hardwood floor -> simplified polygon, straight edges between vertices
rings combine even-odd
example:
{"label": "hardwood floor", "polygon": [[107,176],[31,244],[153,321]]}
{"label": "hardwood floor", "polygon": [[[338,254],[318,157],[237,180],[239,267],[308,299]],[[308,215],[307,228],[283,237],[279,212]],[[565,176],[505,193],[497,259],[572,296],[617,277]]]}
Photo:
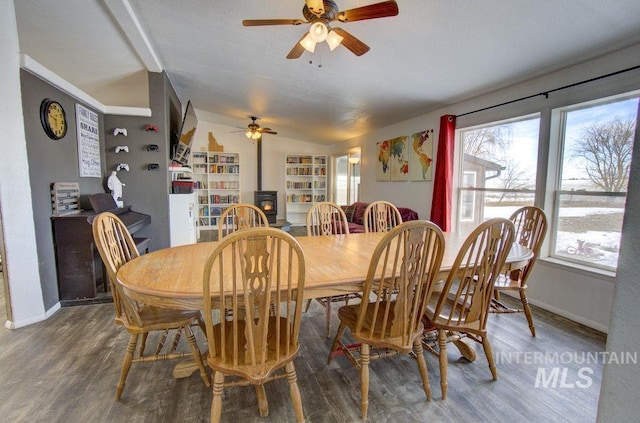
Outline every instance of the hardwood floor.
{"label": "hardwood floor", "polygon": [[[471,363],[462,358],[453,346],[449,346],[448,399],[441,400],[437,357],[425,352],[434,399],[428,403],[421,388],[417,363],[408,356],[399,356],[371,362],[369,422],[426,422],[502,421],[517,422],[538,421],[595,422],[603,365],[600,359],[595,363],[585,363],[581,352],[604,352],[605,336],[534,307],[537,337],[531,337],[523,315],[490,315],[490,335],[498,372],[498,380],[493,382],[481,345],[474,344],[478,359]],[[172,378],[173,362],[158,362],[133,365],[121,401],[113,400],[128,337],[124,330],[114,325],[112,303],[63,308],[46,321],[16,330],[0,329],[0,421],[15,422],[208,422],[212,394],[196,373],[189,378],[176,380]],[[330,366],[325,361],[332,340],[325,338],[324,309],[315,301],[301,323],[301,353],[295,361],[306,422],[360,422],[359,374],[344,357],[336,357]],[[254,390],[249,387],[226,388],[223,399],[223,422],[291,422],[294,418],[286,379],[266,384],[270,415],[266,418],[259,418]],[[199,343],[203,349],[206,343],[200,333]],[[587,368],[580,378],[579,368]]]}

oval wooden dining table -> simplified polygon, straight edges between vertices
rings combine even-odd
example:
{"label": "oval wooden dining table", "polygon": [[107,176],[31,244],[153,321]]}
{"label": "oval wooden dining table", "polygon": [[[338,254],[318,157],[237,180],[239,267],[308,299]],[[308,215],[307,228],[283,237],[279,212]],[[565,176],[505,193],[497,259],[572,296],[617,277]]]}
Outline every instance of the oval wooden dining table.
{"label": "oval wooden dining table", "polygon": [[[202,287],[204,266],[207,257],[219,242],[205,242],[162,249],[138,257],[122,266],[117,273],[117,278],[129,296],[148,305],[176,309],[197,310],[202,309],[203,299]],[[368,271],[370,259],[375,248],[386,233],[360,233],[356,234],[309,237],[305,236],[296,238],[303,250],[306,266],[305,288],[304,295],[306,299],[360,292]],[[445,249],[439,277],[445,280],[466,237],[455,233],[444,233]],[[532,250],[514,242],[506,261],[506,271],[523,267],[533,254]],[[178,362],[173,373],[175,378],[187,377],[196,369],[195,361]],[[212,284],[211,298],[220,298],[220,292],[214,291],[219,284]],[[472,357],[470,350],[465,352],[466,356]],[[461,344],[457,347],[469,350]]]}
{"label": "oval wooden dining table", "polygon": [[[219,242],[205,242],[162,249],[141,256],[123,265],[117,273],[117,278],[129,295],[145,304],[176,309],[202,309],[202,289],[204,265],[208,255]],[[369,267],[370,258],[376,246],[385,233],[359,233],[355,234],[296,238],[303,250],[306,264],[305,298],[315,298],[360,292]],[[465,237],[454,233],[445,233],[445,251],[440,271],[443,280],[451,268]],[[514,242],[507,259],[507,264],[512,270],[521,267],[533,256],[531,250]],[[212,284],[212,299],[221,294],[215,291],[217,284]]]}

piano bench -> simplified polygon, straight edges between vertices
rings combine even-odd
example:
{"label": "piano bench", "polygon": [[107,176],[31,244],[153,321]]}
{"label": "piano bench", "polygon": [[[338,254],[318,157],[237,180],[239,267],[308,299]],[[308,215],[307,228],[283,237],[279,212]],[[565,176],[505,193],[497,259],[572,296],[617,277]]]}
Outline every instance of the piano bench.
{"label": "piano bench", "polygon": [[148,251],[149,245],[149,238],[134,237],[133,239],[139,252],[141,255],[150,252]]}

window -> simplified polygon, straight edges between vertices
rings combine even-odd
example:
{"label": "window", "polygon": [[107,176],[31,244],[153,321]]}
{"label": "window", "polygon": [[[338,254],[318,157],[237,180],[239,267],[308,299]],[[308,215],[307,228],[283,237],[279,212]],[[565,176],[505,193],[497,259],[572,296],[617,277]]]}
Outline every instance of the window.
{"label": "window", "polygon": [[602,100],[584,105],[578,105],[554,111],[560,117],[560,170],[556,184],[554,229],[551,233],[551,255],[560,259],[614,271],[617,267],[618,253],[635,132],[639,97],[636,95],[632,97]]}
{"label": "window", "polygon": [[505,122],[499,122],[480,127],[459,130],[458,135],[463,151],[459,189],[458,230],[464,233],[471,232],[480,222],[495,217],[509,217],[514,210],[525,205],[533,205],[536,185],[537,156],[539,133],[539,117],[531,116]]}
{"label": "window", "polygon": [[335,157],[334,176],[334,200],[337,205],[349,205],[348,192],[348,156],[345,155]]}
{"label": "window", "polygon": [[[460,211],[460,221],[474,221],[475,211],[475,205],[476,195],[475,191],[469,190],[465,190],[461,192]],[[471,188],[476,186],[476,172],[464,171],[462,179],[462,186],[465,188]]]}

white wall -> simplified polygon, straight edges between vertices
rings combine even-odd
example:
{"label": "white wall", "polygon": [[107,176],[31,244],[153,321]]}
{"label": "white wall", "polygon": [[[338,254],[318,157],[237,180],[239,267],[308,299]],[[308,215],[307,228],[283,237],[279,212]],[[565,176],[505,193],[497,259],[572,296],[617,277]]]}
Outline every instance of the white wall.
{"label": "white wall", "polygon": [[[421,219],[429,219],[432,193],[434,182],[382,182],[376,181],[377,142],[434,128],[434,141],[437,145],[440,116],[447,114],[459,115],[519,98],[540,93],[638,65],[640,44],[576,66],[484,95],[448,106],[436,111],[350,140],[331,149],[334,154],[347,148],[362,147],[361,200],[367,202],[380,199],[388,200],[399,206],[412,208],[417,211]],[[613,279],[596,273],[580,271],[541,260],[537,263],[529,280],[531,286],[529,296],[531,303],[602,331],[607,331],[611,312],[614,286]],[[462,128],[543,111],[548,118],[550,109],[612,95],[640,89],[640,69],[613,77],[549,94],[548,98],[541,96],[528,100],[458,118],[456,128]],[[544,208],[549,212],[551,204],[547,203]],[[627,213],[637,211],[627,208]],[[541,140],[548,143],[548,137]],[[456,155],[460,150],[457,145]]]}
{"label": "white wall", "polygon": [[[640,217],[638,213],[626,213],[624,221],[619,260],[619,270],[617,275],[611,328],[607,341],[607,351],[619,353],[637,352],[640,335],[640,326],[637,321],[638,298],[640,297],[640,284],[638,284],[638,275],[640,271],[640,262],[638,258],[640,251]],[[640,367],[636,364],[627,364],[605,363],[598,413],[598,422],[618,422],[638,420],[640,413],[640,403],[638,399],[638,386],[640,379]],[[635,160],[632,165],[629,182],[629,193],[627,197],[627,209],[639,210],[640,206],[640,161]],[[640,156],[640,121],[636,121],[634,156]]]}
{"label": "white wall", "polygon": [[45,313],[40,280],[33,213],[29,176],[20,87],[19,64],[19,50],[14,5],[12,1],[0,1],[0,38],[3,42],[0,51],[0,90],[3,94],[0,104],[0,125],[2,132],[0,139],[0,203],[5,250],[3,261],[3,267],[9,287],[12,313],[11,320],[6,322],[6,326],[12,328],[20,327],[44,319]]}
{"label": "white wall", "polygon": [[[206,151],[208,146],[208,133],[212,132],[218,144],[223,146],[225,152],[240,153],[241,202],[253,203],[254,193],[257,188],[257,148],[256,141],[247,139],[244,133],[245,131],[238,128],[212,123],[217,118],[209,113],[196,109],[198,123],[191,151]],[[285,176],[284,171],[286,154],[328,154],[329,150],[327,146],[285,138],[278,135],[264,134],[262,140],[262,190],[271,190],[278,191],[278,219],[285,219]]]}

